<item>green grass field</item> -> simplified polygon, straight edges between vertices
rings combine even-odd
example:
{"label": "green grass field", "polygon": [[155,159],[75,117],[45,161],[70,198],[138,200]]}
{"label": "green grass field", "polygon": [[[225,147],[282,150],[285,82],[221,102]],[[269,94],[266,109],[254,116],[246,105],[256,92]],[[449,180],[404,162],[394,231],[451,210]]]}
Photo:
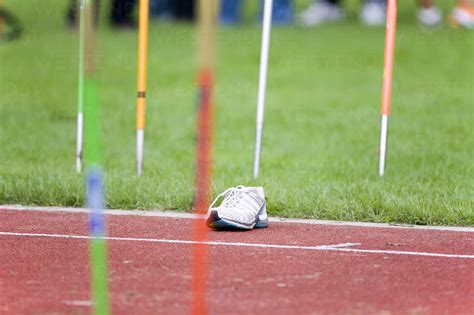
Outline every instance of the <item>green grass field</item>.
{"label": "green grass field", "polygon": [[[368,28],[359,24],[356,17],[358,1],[349,1],[349,19],[341,23],[310,29],[294,27],[274,28],[272,37],[261,179],[252,180],[253,147],[261,28],[252,23],[253,6],[248,7],[247,21],[242,27],[220,29],[218,34],[219,48],[217,67],[215,140],[214,193],[236,184],[265,186],[270,214],[279,216],[439,225],[474,225],[474,33],[445,27],[428,31],[415,24],[415,3],[401,1],[393,85],[392,108],[386,176],[380,179],[377,174],[380,106],[383,60],[384,28]],[[135,174],[135,115],[137,34],[133,32],[117,32],[103,25],[99,35],[103,157],[106,180],[107,204],[109,208],[191,210],[193,198],[196,107],[195,78],[195,28],[189,24],[152,23],[150,31],[148,103],[144,176],[138,179]],[[14,204],[83,207],[83,178],[75,173],[75,143],[77,79],[77,34],[66,29],[64,20],[65,2],[57,0],[29,1],[6,1],[6,5],[22,19],[26,32],[21,41],[0,44],[0,204]],[[443,7],[447,13],[450,1],[443,1]]]}

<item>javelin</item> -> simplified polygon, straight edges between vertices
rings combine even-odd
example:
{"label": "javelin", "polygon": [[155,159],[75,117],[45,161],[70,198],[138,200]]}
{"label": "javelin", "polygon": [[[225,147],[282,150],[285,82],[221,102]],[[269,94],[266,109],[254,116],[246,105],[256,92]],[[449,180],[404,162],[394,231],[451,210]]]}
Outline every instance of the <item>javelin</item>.
{"label": "javelin", "polygon": [[84,129],[84,155],[87,167],[85,180],[86,190],[87,205],[90,210],[89,221],[90,233],[92,237],[89,247],[90,255],[90,271],[92,290],[92,296],[94,300],[94,313],[97,315],[107,315],[109,311],[107,258],[106,243],[104,239],[105,231],[105,221],[103,213],[104,201],[102,186],[102,172],[100,166],[100,120],[99,116],[98,87],[96,76],[95,53],[95,33],[92,12],[93,11],[91,3],[94,0],[81,0],[81,6],[83,6],[84,36],[84,113],[86,117]]}
{"label": "javelin", "polygon": [[76,154],[76,170],[79,174],[82,169],[82,158],[83,136],[83,115],[84,93],[84,41],[85,35],[84,14],[85,6],[83,0],[79,0],[79,66],[78,89],[78,111],[77,115]]}
{"label": "javelin", "polygon": [[385,169],[386,152],[387,146],[388,124],[388,119],[390,111],[390,103],[392,84],[393,62],[396,30],[397,10],[397,4],[396,0],[388,0],[387,12],[386,33],[385,53],[384,62],[384,71],[382,97],[381,118],[381,125],[379,165],[379,175],[383,177]]}
{"label": "javelin", "polygon": [[146,77],[147,59],[148,37],[149,4],[149,0],[140,0],[139,9],[139,32],[138,55],[138,72],[137,101],[136,124],[137,133],[136,136],[136,163],[138,176],[142,175],[144,148],[144,139],[145,117],[146,93]]}
{"label": "javelin", "polygon": [[265,0],[264,9],[262,40],[261,49],[260,72],[258,92],[257,117],[256,120],[256,134],[254,154],[254,164],[253,175],[256,179],[259,175],[260,163],[262,139],[264,116],[264,112],[266,92],[267,78],[268,60],[270,39],[272,16],[272,12],[273,0]]}
{"label": "javelin", "polygon": [[[205,214],[210,201],[212,170],[212,153],[213,103],[214,67],[215,59],[215,37],[217,17],[218,0],[199,0],[198,7],[198,100],[198,116],[196,174],[196,194],[194,206],[196,214]],[[206,314],[208,309],[206,299],[206,293],[208,277],[207,266],[208,246],[202,243],[208,240],[208,230],[203,219],[193,222],[192,239],[198,243],[193,245],[192,268],[192,295],[191,314],[196,315]]]}

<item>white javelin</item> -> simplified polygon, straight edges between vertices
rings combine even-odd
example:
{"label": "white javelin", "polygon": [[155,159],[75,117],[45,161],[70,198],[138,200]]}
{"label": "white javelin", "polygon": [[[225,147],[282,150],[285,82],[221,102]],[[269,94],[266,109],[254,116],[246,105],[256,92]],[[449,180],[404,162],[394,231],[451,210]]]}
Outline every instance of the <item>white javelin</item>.
{"label": "white javelin", "polygon": [[255,179],[259,176],[262,139],[264,116],[264,112],[266,92],[269,48],[272,19],[272,14],[273,0],[265,0],[264,6],[262,39],[259,82],[258,93],[257,115],[256,122],[256,133],[254,157],[254,164],[253,175]]}

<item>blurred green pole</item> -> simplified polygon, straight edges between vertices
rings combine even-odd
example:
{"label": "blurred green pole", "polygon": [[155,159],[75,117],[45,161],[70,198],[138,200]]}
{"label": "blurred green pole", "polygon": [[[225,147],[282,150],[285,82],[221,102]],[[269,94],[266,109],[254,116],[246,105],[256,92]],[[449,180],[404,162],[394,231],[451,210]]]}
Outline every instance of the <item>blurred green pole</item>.
{"label": "blurred green pole", "polygon": [[86,186],[87,204],[90,210],[89,223],[90,232],[93,237],[90,244],[90,260],[91,276],[92,294],[94,301],[94,313],[97,315],[109,315],[108,281],[107,258],[107,252],[106,243],[104,239],[105,231],[105,221],[103,213],[104,203],[102,180],[102,172],[100,166],[100,127],[98,93],[98,86],[96,77],[95,54],[95,42],[92,6],[92,0],[81,0],[84,7],[84,51],[85,55],[84,64],[84,114],[87,119],[85,119],[84,147],[85,159],[87,163],[86,181]]}

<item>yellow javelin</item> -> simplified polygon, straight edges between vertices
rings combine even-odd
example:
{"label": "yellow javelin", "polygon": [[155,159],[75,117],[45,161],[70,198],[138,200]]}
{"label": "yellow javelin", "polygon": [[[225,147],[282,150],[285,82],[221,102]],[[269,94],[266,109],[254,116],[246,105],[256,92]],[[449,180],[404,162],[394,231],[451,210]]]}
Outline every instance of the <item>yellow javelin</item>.
{"label": "yellow javelin", "polygon": [[137,130],[136,149],[136,153],[137,173],[139,177],[142,173],[144,149],[144,139],[145,117],[146,95],[146,77],[147,59],[148,37],[149,2],[148,0],[140,0],[139,11],[139,33],[138,56],[138,71],[137,116],[136,126]]}

